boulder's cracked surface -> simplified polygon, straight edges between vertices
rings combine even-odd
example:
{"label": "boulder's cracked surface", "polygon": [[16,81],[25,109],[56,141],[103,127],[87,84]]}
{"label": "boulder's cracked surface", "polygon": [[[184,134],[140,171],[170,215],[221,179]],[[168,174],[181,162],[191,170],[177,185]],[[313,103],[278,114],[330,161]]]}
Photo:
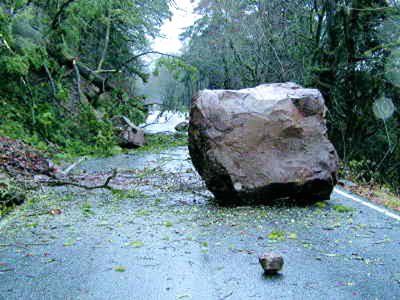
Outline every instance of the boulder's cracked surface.
{"label": "boulder's cracked surface", "polygon": [[290,198],[302,204],[328,199],[337,181],[338,157],[334,148],[326,136],[326,127],[324,118],[326,110],[322,96],[317,89],[306,89],[294,83],[276,83],[260,85],[254,88],[235,91],[229,90],[203,90],[194,98],[190,116],[189,135],[189,152],[194,165],[209,189],[220,203],[226,204],[255,203],[271,203],[277,199]]}

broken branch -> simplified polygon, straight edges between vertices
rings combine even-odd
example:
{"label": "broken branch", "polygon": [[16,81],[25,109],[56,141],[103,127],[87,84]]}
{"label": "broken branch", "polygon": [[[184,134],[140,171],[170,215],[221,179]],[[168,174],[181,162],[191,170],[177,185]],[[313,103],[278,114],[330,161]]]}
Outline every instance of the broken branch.
{"label": "broken branch", "polygon": [[71,171],[72,169],[78,165],[84,160],[87,158],[85,157],[80,158],[77,162],[76,162],[71,165],[63,171],[61,173],[64,175],[68,175]]}
{"label": "broken branch", "polygon": [[48,245],[48,243],[11,243],[7,244],[0,244],[0,247],[14,247],[19,248],[28,249],[27,246],[39,246]]}
{"label": "broken branch", "polygon": [[88,190],[98,189],[105,188],[103,189],[113,190],[113,188],[109,186],[110,181],[117,176],[118,171],[116,170],[118,169],[113,169],[112,173],[106,180],[104,184],[95,186],[89,186],[69,181],[57,180],[44,181],[40,181],[40,183],[49,184],[47,185],[54,186],[60,186],[69,185],[81,188]]}

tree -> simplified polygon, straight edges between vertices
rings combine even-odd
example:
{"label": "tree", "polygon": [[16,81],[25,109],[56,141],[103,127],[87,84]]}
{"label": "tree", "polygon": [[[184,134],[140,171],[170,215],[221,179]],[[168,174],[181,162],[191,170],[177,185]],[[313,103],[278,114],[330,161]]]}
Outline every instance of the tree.
{"label": "tree", "polygon": [[[133,86],[136,78],[147,80],[142,54],[151,51],[147,38],[156,36],[163,21],[171,16],[169,9],[172,0],[137,1],[125,0],[21,0],[17,1],[5,0],[0,5],[0,91],[2,104],[6,105],[7,109],[1,112],[0,128],[9,134],[21,135],[21,132],[13,132],[7,126],[9,119],[21,121],[20,130],[26,132],[27,136],[34,134],[40,139],[66,145],[68,138],[76,138],[92,143],[100,133],[107,131],[107,116],[124,112],[136,122],[144,121],[140,102],[135,96]],[[97,122],[104,124],[104,128],[94,124]],[[87,130],[76,130],[76,126]]]}
{"label": "tree", "polygon": [[[316,37],[317,45],[313,58],[314,67],[313,76],[309,83],[318,88],[322,91],[330,109],[329,121],[330,127],[330,135],[346,164],[352,161],[363,162],[368,169],[367,180],[377,173],[386,174],[398,174],[400,166],[396,157],[400,154],[398,149],[399,135],[398,127],[399,115],[394,115],[385,121],[388,126],[382,128],[381,123],[374,113],[373,107],[383,98],[388,98],[397,106],[399,102],[399,89],[387,80],[385,68],[389,56],[393,49],[392,41],[383,33],[385,22],[389,21],[400,12],[398,8],[385,1],[354,0],[341,2],[323,1],[317,9],[322,28]],[[397,175],[387,180],[400,180]],[[383,181],[384,176],[380,176]]]}
{"label": "tree", "polygon": [[364,179],[369,181],[372,177],[391,183],[393,187],[400,182],[399,119],[398,111],[394,110],[390,118],[382,120],[376,118],[376,107],[398,107],[400,75],[399,16],[400,12],[397,1],[373,0],[306,0],[284,1],[250,0],[201,0],[197,10],[202,17],[192,26],[187,29],[182,38],[187,40],[187,47],[182,59],[198,68],[200,81],[206,84],[206,88],[238,88],[254,86],[266,82],[294,81],[308,87],[319,88],[323,94],[329,110],[328,118],[329,134],[346,166],[355,165],[361,166]]}

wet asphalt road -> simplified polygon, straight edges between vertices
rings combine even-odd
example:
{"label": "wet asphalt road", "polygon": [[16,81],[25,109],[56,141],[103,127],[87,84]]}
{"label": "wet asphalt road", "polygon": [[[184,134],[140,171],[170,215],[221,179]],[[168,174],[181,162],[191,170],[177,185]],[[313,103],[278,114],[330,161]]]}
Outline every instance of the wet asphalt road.
{"label": "wet asphalt road", "polygon": [[[204,300],[289,299],[400,299],[400,222],[334,193],[326,205],[315,205],[307,207],[270,207],[266,206],[227,208],[219,207],[206,199],[208,194],[193,171],[185,148],[156,155],[123,155],[111,158],[93,160],[83,163],[79,171],[85,171],[91,183],[103,182],[112,167],[122,168],[113,182],[115,187],[128,189],[126,194],[101,190],[86,191],[81,189],[60,187],[40,194],[41,200],[27,204],[0,221],[0,300],[48,299],[115,300],[121,299],[144,300],[172,300],[181,299]],[[285,260],[284,270],[277,276],[265,276],[258,262],[257,253],[280,252]],[[60,215],[40,214],[54,208],[62,209]]]}

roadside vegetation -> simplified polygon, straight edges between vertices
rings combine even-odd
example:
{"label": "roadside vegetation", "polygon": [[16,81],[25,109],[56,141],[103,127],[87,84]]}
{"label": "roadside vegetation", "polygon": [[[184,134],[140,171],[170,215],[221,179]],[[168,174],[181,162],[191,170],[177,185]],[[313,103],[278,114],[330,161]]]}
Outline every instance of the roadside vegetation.
{"label": "roadside vegetation", "polygon": [[144,1],[116,0],[107,1],[97,0],[88,0],[42,1],[32,0],[10,1],[0,2],[0,104],[2,108],[0,112],[0,135],[20,139],[43,150],[56,150],[79,154],[113,154],[116,143],[110,120],[114,115],[124,115],[137,125],[146,119],[146,112],[143,106],[143,97],[135,92],[139,81],[148,81],[149,75],[144,57],[151,53],[150,38],[158,36],[160,27],[171,15],[169,5],[173,2],[168,0]]}
{"label": "roadside vegetation", "polygon": [[182,146],[186,146],[188,143],[187,133],[176,132],[178,133],[171,134],[165,135],[167,134],[152,134],[146,136],[147,145],[135,151],[139,153],[148,152],[157,152],[161,150],[169,149]]}

